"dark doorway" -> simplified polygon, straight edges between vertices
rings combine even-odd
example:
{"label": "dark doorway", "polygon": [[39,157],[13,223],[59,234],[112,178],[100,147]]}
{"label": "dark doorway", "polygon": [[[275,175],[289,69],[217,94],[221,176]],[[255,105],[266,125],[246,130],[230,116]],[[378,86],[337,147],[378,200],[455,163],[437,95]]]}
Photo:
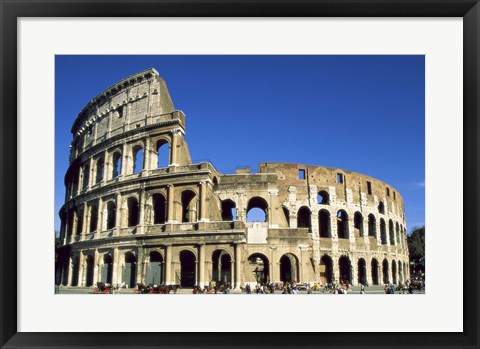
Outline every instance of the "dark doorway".
{"label": "dark doorway", "polygon": [[367,282],[367,278],[366,263],[364,259],[362,258],[361,257],[358,261],[358,283],[361,284],[365,285]]}
{"label": "dark doorway", "polygon": [[333,282],[333,277],[332,279],[333,273],[333,263],[331,257],[325,255],[321,258],[320,263],[320,280],[322,284],[328,284]]}
{"label": "dark doorway", "polygon": [[195,256],[192,252],[188,251],[182,251],[180,254],[180,261],[181,265],[180,280],[182,287],[191,288],[195,285],[196,271],[196,260]]}
{"label": "dark doorway", "polygon": [[372,284],[375,285],[379,285],[379,276],[378,271],[379,265],[377,260],[376,259],[372,259],[371,268],[372,280]]}
{"label": "dark doorway", "polygon": [[90,287],[88,286],[93,286],[94,266],[94,260],[93,256],[89,255],[86,260],[86,282],[85,286]]}
{"label": "dark doorway", "polygon": [[298,278],[298,268],[297,261],[295,256],[291,254],[286,254],[281,257],[280,262],[280,280],[283,282],[299,281]]}
{"label": "dark doorway", "polygon": [[351,263],[349,258],[344,256],[340,257],[339,262],[340,279],[344,282],[348,281],[351,285],[352,281],[351,268]]}
{"label": "dark doorway", "polygon": [[232,283],[231,266],[231,258],[229,254],[222,250],[217,250],[212,254],[213,269],[212,276],[214,281],[225,283]]}

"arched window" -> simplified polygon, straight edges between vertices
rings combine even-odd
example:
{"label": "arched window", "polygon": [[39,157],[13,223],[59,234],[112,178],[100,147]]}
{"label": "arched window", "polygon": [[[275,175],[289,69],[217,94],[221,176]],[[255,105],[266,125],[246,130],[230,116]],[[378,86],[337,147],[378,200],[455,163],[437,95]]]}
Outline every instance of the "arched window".
{"label": "arched window", "polygon": [[77,218],[76,235],[78,236],[82,233],[83,227],[83,209],[79,208],[77,212]]}
{"label": "arched window", "polygon": [[107,229],[112,229],[115,227],[116,219],[116,206],[114,202],[110,201],[107,205]]}
{"label": "arched window", "polygon": [[222,220],[225,221],[231,221],[236,220],[236,207],[235,203],[232,200],[228,199],[221,202],[222,212]]}
{"label": "arched window", "polygon": [[331,236],[331,225],[330,214],[328,210],[323,209],[319,211],[319,229],[320,237],[326,238],[330,238]]}
{"label": "arched window", "polygon": [[87,189],[89,183],[90,173],[90,167],[87,163],[83,168],[83,178],[82,187],[84,190]]}
{"label": "arched window", "polygon": [[96,165],[96,182],[94,183],[99,183],[103,180],[104,170],[104,162],[103,158],[101,158],[97,160]]}
{"label": "arched window", "polygon": [[359,212],[355,212],[354,217],[354,228],[355,230],[358,234],[358,236],[363,237],[364,235],[363,221],[363,217],[361,213]]}
{"label": "arched window", "polygon": [[196,193],[190,190],[185,190],[187,191],[182,192],[181,198],[182,206],[182,222],[195,222],[197,219],[197,206]]}
{"label": "arched window", "polygon": [[268,205],[265,199],[258,197],[254,197],[249,200],[247,207],[247,222],[256,222],[254,221],[267,222],[268,220]]}
{"label": "arched window", "polygon": [[377,237],[376,233],[376,219],[374,215],[373,214],[369,214],[368,219],[368,236],[374,237],[375,238]]}
{"label": "arched window", "polygon": [[330,203],[329,200],[329,195],[327,191],[320,191],[317,195],[317,203],[320,204],[327,205]]}
{"label": "arched window", "polygon": [[131,196],[128,200],[128,226],[130,227],[138,225],[139,221],[139,205],[137,199]]}
{"label": "arched window", "polygon": [[400,244],[401,242],[400,234],[399,229],[399,225],[397,221],[395,226],[396,230],[396,238],[397,244]]}
{"label": "arched window", "polygon": [[384,214],[385,214],[385,207],[383,202],[381,201],[380,200],[378,207],[378,209],[379,213]]}
{"label": "arched window", "polygon": [[297,214],[297,227],[300,228],[311,228],[311,214],[310,210],[306,207],[304,206],[299,209],[299,210]]}
{"label": "arched window", "polygon": [[161,194],[155,194],[152,196],[153,206],[153,210],[154,224],[164,224],[166,221],[166,201],[165,197]]}
{"label": "arched window", "polygon": [[389,233],[390,245],[395,245],[395,239],[394,226],[392,220],[389,220]]}
{"label": "arched window", "polygon": [[112,161],[113,166],[112,171],[112,178],[114,178],[118,177],[121,173],[121,155],[118,151],[113,154]]}
{"label": "arched window", "polygon": [[143,149],[139,146],[137,146],[133,148],[133,160],[134,158],[133,167],[133,173],[137,173],[143,170]]}
{"label": "arched window", "polygon": [[348,217],[347,213],[343,210],[339,210],[337,214],[337,228],[338,238],[344,239],[348,239],[349,238],[348,225]]}
{"label": "arched window", "polygon": [[169,157],[169,143],[165,140],[160,140],[156,143],[157,159],[157,168],[164,168],[168,167],[170,162]]}
{"label": "arched window", "polygon": [[93,204],[90,209],[90,232],[93,232],[97,230],[98,211],[98,206],[97,204]]}
{"label": "arched window", "polygon": [[383,218],[381,218],[380,221],[381,239],[381,243],[385,245],[386,243],[387,245],[387,237],[386,228],[386,224]]}

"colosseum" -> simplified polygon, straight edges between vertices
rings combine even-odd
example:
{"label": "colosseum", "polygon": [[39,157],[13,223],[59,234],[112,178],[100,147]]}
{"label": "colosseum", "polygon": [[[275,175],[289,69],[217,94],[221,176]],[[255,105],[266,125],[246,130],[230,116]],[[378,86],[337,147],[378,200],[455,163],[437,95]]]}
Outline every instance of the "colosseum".
{"label": "colosseum", "polygon": [[[186,119],[184,113],[174,108],[165,82],[154,69],[149,69],[119,81],[92,99],[84,108],[73,123],[69,166],[64,179],[66,188],[65,202],[59,213],[61,219],[60,246],[57,250],[56,283],[71,287],[87,287],[99,282],[122,284],[132,287],[139,283],[206,287],[212,282],[229,282],[235,288],[246,283],[288,281],[320,283],[347,281],[354,285],[361,283],[376,285],[390,282],[395,284],[407,279],[409,274],[408,254],[404,203],[399,192],[384,182],[368,176],[342,169],[287,163],[259,163],[258,173],[251,173],[249,167],[237,168],[236,173],[222,174],[210,162],[192,163],[185,137]],[[253,220],[248,216],[255,211],[260,214]]]}

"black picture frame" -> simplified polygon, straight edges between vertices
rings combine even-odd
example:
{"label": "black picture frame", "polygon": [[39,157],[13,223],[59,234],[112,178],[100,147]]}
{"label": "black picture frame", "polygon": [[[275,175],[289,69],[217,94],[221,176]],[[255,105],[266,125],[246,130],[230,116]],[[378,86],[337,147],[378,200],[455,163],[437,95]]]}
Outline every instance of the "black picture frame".
{"label": "black picture frame", "polygon": [[[1,50],[0,181],[1,314],[0,343],[2,348],[89,348],[104,347],[159,348],[222,347],[251,348],[280,347],[329,347],[358,348],[362,347],[403,348],[439,347],[444,348],[477,348],[479,344],[479,295],[478,291],[479,263],[478,177],[479,173],[479,124],[480,6],[477,0],[299,0],[222,1],[218,0],[146,0],[102,1],[94,2],[86,0],[68,1],[43,0],[19,1],[1,0]],[[11,217],[17,217],[17,81],[17,17],[144,17],[173,17],[217,17],[292,17],[463,17],[463,69],[464,181],[464,260],[463,267],[464,333],[231,333],[191,333],[187,335],[175,333],[26,333],[17,331],[17,267],[17,220]]]}

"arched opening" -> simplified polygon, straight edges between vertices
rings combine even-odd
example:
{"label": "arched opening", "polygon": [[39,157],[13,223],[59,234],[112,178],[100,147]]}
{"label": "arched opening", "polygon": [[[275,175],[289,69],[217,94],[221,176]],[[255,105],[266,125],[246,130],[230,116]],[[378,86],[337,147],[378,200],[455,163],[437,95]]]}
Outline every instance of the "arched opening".
{"label": "arched opening", "polygon": [[103,283],[107,283],[111,284],[112,282],[112,270],[113,262],[112,258],[109,254],[105,254],[103,258],[103,262],[101,272],[101,282]]}
{"label": "arched opening", "polygon": [[320,264],[320,282],[325,285],[333,282],[333,262],[330,256],[326,255],[325,255],[321,257]]}
{"label": "arched opening", "polygon": [[112,178],[114,178],[118,177],[121,173],[121,153],[117,152],[116,151],[113,155],[112,160],[112,166],[113,164],[112,173]]}
{"label": "arched opening", "polygon": [[319,219],[318,217],[319,225],[319,229],[320,237],[325,238],[330,238],[331,236],[331,225],[330,212],[327,210],[323,209],[319,211]]}
{"label": "arched opening", "polygon": [[136,281],[136,259],[133,253],[129,252],[125,254],[125,265],[123,266],[122,277],[123,282],[129,287],[131,288],[135,287]]}
{"label": "arched opening", "polygon": [[262,284],[269,281],[269,261],[264,255],[257,253],[251,255],[248,259],[249,269],[253,274],[256,281]]}
{"label": "arched opening", "polygon": [[159,140],[156,145],[157,157],[157,168],[165,168],[169,166],[170,162],[170,155],[169,157],[170,150],[169,143],[165,140]]}
{"label": "arched opening", "polygon": [[363,237],[364,236],[363,221],[363,217],[361,213],[359,212],[355,212],[354,217],[354,226],[355,232],[359,237]]}
{"label": "arched opening", "polygon": [[378,261],[374,258],[373,257],[371,264],[372,285],[379,285],[379,266]]}
{"label": "arched opening", "polygon": [[182,208],[182,222],[186,223],[187,222],[196,222],[197,220],[197,206],[196,193],[190,190],[187,190],[183,191],[181,196]]}
{"label": "arched opening", "polygon": [[89,183],[90,173],[90,166],[87,164],[86,164],[83,169],[83,173],[82,186],[83,190],[87,189]]}
{"label": "arched opening", "polygon": [[94,260],[93,256],[89,255],[88,255],[86,259],[86,271],[85,282],[85,286],[89,287],[94,285],[93,284],[94,280],[93,281],[94,273]]}
{"label": "arched opening", "polygon": [[351,262],[349,258],[345,256],[341,256],[343,257],[340,257],[339,262],[340,280],[344,283],[348,281],[351,285],[352,281]]}
{"label": "arched opening", "polygon": [[155,285],[159,285],[164,283],[163,264],[163,259],[160,253],[156,251],[152,251],[149,255],[149,259],[146,271],[145,281],[147,285],[153,284]]}
{"label": "arched opening", "polygon": [[404,278],[402,264],[399,260],[398,262],[398,275],[399,283],[403,283],[404,282]]}
{"label": "arched opening", "polygon": [[80,266],[80,262],[79,257],[75,257],[72,261],[73,265],[72,266],[72,273],[71,286],[78,286],[79,280],[78,278],[79,274]]}
{"label": "arched opening", "polygon": [[139,222],[139,205],[137,199],[133,197],[130,197],[127,202],[128,210],[128,226],[130,227],[137,226]]}
{"label": "arched opening", "polygon": [[383,202],[381,201],[380,201],[378,206],[378,210],[380,214],[385,214],[385,207]]}
{"label": "arched opening", "polygon": [[156,224],[164,224],[166,221],[166,201],[165,197],[161,194],[155,193],[157,194],[153,194],[152,198],[153,208],[153,223]]}
{"label": "arched opening", "polygon": [[389,220],[389,233],[390,245],[395,245],[395,239],[394,226],[392,220]]}
{"label": "arched opening", "polygon": [[143,148],[139,146],[137,146],[133,148],[132,158],[133,156],[133,165],[132,169],[133,173],[137,173],[143,170],[144,164],[143,165],[144,159]]}
{"label": "arched opening", "polygon": [[337,214],[337,226],[338,238],[343,239],[347,239],[349,238],[348,229],[348,217],[347,213],[343,210],[339,210]]}
{"label": "arched opening", "polygon": [[397,284],[397,272],[396,263],[393,259],[392,264],[392,278],[393,284]]}
{"label": "arched opening", "polygon": [[386,224],[383,218],[381,218],[380,221],[381,239],[381,244],[386,245],[387,243],[387,242]]}
{"label": "arched opening", "polygon": [[297,214],[297,227],[300,228],[306,228],[311,229],[311,213],[309,209],[304,206],[299,209],[299,210]]}
{"label": "arched opening", "polygon": [[232,221],[236,220],[236,204],[232,200],[228,199],[221,202],[222,216],[222,220],[225,221]]}
{"label": "arched opening", "polygon": [[396,238],[397,244],[400,244],[401,242],[399,229],[399,225],[397,221],[396,223],[396,227],[395,225],[396,231]]}
{"label": "arched opening", "polygon": [[258,197],[254,197],[249,200],[247,207],[247,222],[268,222],[268,205],[265,199]]}
{"label": "arched opening", "polygon": [[374,215],[373,214],[369,214],[368,219],[368,236],[372,237],[377,238],[376,231],[376,219]]}
{"label": "arched opening", "polygon": [[97,160],[96,165],[96,178],[95,182],[96,184],[101,182],[103,180],[104,168],[104,162],[103,158],[101,158]]}
{"label": "arched opening", "polygon": [[327,205],[330,203],[329,199],[329,195],[327,191],[319,191],[317,195],[317,202],[318,204]]}
{"label": "arched opening", "polygon": [[180,279],[181,287],[191,288],[195,285],[196,275],[196,259],[194,254],[190,251],[181,251],[180,254],[180,266],[181,264]]}
{"label": "arched opening", "polygon": [[383,282],[384,284],[388,284],[389,282],[389,268],[388,261],[385,259],[384,259],[382,268],[383,278]]}
{"label": "arched opening", "polygon": [[410,278],[410,276],[408,274],[408,269],[407,264],[408,263],[404,262],[404,280],[406,280]]}
{"label": "arched opening", "polygon": [[96,231],[97,230],[98,212],[98,205],[93,203],[90,209],[90,230],[89,230],[91,233]]}
{"label": "arched opening", "polygon": [[284,215],[285,218],[287,223],[287,227],[290,227],[290,214],[288,209],[284,206],[282,206],[282,208]]}
{"label": "arched opening", "polygon": [[76,216],[77,216],[76,234],[76,236],[80,236],[81,232],[82,234],[83,226],[83,209],[81,208],[79,208]]}
{"label": "arched opening", "polygon": [[367,278],[366,261],[362,258],[361,257],[358,261],[358,283],[361,284],[365,285],[367,282]]}
{"label": "arched opening", "polygon": [[283,255],[280,259],[280,280],[283,282],[300,281],[298,277],[299,276],[298,271],[298,266],[297,257],[292,254],[288,253]]}
{"label": "arched opening", "polygon": [[107,205],[107,229],[112,229],[115,227],[116,219],[116,206],[114,202],[113,201],[109,201]]}
{"label": "arched opening", "polygon": [[231,257],[226,251],[222,250],[215,250],[212,255],[212,277],[214,281],[222,283],[232,283],[232,268]]}

